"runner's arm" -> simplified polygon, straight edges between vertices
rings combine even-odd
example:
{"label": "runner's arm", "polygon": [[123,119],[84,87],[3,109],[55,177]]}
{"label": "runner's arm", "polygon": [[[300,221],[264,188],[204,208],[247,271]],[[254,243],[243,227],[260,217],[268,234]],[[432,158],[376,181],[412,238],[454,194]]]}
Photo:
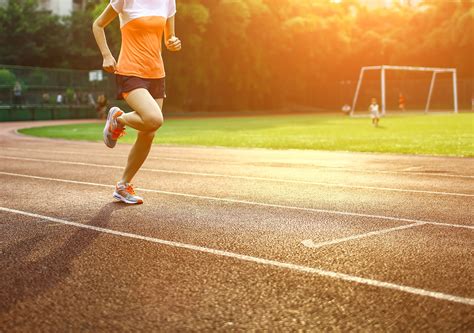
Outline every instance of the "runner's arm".
{"label": "runner's arm", "polygon": [[165,39],[165,43],[168,50],[173,51],[179,51],[181,48],[181,43],[180,39],[176,37],[175,32],[175,16],[172,16],[167,19],[164,31]]}
{"label": "runner's arm", "polygon": [[118,15],[111,5],[109,4],[99,17],[95,20],[92,27],[93,33],[99,48],[103,57],[103,68],[108,72],[113,73],[116,68],[116,61],[111,52],[108,46],[105,34],[105,29]]}

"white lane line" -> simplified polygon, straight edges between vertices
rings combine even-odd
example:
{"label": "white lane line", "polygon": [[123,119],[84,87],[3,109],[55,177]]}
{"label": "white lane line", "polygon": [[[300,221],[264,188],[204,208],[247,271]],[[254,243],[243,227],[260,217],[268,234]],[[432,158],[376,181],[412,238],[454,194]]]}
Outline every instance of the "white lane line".
{"label": "white lane line", "polygon": [[[339,183],[333,183],[283,179],[266,177],[244,176],[231,175],[212,173],[177,171],[161,169],[140,168],[141,171],[160,173],[187,175],[206,177],[226,178],[233,179],[255,180],[272,182],[298,184],[312,185],[330,187],[350,188],[357,189],[398,192],[411,193],[417,193],[435,195],[470,197],[474,197],[474,194],[460,193],[437,191],[406,189],[393,188],[369,186],[343,184]],[[0,158],[15,160],[26,161],[72,165],[98,167],[104,168],[123,169],[123,167],[119,166],[80,162],[67,161],[44,159],[29,158],[8,156],[0,155]]]}
{"label": "white lane line", "polygon": [[215,249],[184,243],[166,240],[150,237],[89,225],[74,222],[24,211],[17,210],[4,207],[0,207],[0,211],[42,219],[46,221],[54,222],[113,235],[123,237],[131,238],[173,247],[185,249],[249,262],[307,273],[314,274],[322,276],[345,281],[399,291],[416,295],[468,305],[474,306],[474,299],[458,296],[412,287],[371,279],[355,276],[347,274],[294,264],[282,262]]}
{"label": "white lane line", "polygon": [[376,236],[396,231],[408,229],[424,225],[427,223],[414,223],[411,224],[390,228],[354,235],[342,238],[332,240],[323,242],[315,243],[312,239],[303,240],[301,243],[306,247],[314,249],[346,242],[356,240],[373,236]]}
{"label": "white lane line", "polygon": [[409,167],[401,170],[402,171],[408,171],[419,170],[423,168],[422,166],[411,166],[413,167]]}
{"label": "white lane line", "polygon": [[[228,202],[238,204],[266,207],[285,209],[291,210],[312,212],[336,215],[371,218],[391,221],[415,223],[423,223],[437,226],[461,228],[474,230],[474,226],[431,221],[394,217],[379,215],[375,215],[351,212],[320,209],[274,204],[250,201],[227,198],[223,198],[183,193],[158,190],[153,189],[135,188],[138,190],[145,192],[156,193],[166,195],[176,196],[204,200],[223,202]],[[96,183],[62,179],[38,176],[13,173],[0,171],[0,175],[5,175],[26,178],[51,181],[99,187],[116,188],[114,185]]]}
{"label": "white lane line", "polygon": [[[51,153],[64,154],[95,156],[102,156],[111,158],[116,157],[123,157],[125,158],[129,156],[126,154],[117,154],[115,151],[113,154],[109,154],[96,152],[80,152],[51,150],[33,149],[24,148],[2,147],[5,149],[16,151],[23,151]],[[223,162],[218,160],[200,159],[193,159],[166,157],[162,157],[148,156],[147,159],[160,160],[180,161],[185,162],[203,162],[208,163],[242,164],[239,162]]]}
{"label": "white lane line", "polygon": [[[319,169],[326,169],[345,172],[345,171],[366,173],[375,174],[391,174],[412,175],[430,177],[444,177],[455,178],[474,179],[474,175],[461,175],[441,173],[412,172],[408,172],[403,170],[394,171],[386,170],[372,170],[331,166],[319,165],[318,165],[311,162],[302,164],[306,165],[313,166]],[[93,155],[111,157],[117,156],[124,157],[128,157],[128,155],[122,154],[107,154],[95,152],[81,152],[50,150],[48,150],[7,147],[2,147],[2,149],[6,149],[14,151],[23,151],[40,152],[79,155]],[[195,158],[183,158],[161,157],[149,156],[148,159],[159,160],[168,160],[190,162],[212,163],[216,163],[230,165],[245,165],[246,163],[222,160],[201,159]],[[287,164],[292,162],[286,162],[275,160],[262,161],[268,163],[283,163]],[[296,162],[295,165],[299,165]]]}

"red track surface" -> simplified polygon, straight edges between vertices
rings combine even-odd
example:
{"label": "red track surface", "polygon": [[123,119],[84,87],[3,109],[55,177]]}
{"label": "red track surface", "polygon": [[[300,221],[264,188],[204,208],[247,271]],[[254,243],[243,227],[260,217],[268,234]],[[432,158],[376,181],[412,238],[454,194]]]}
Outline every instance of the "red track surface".
{"label": "red track surface", "polygon": [[144,331],[245,330],[470,331],[474,330],[473,245],[474,170],[472,159],[301,151],[282,151],[189,147],[157,146],[136,180],[137,192],[145,197],[145,205],[132,207],[113,202],[111,192],[124,164],[130,146],[121,144],[111,151],[100,143],[37,139],[14,134],[14,129],[50,123],[2,123],[0,127],[0,178],[3,186],[0,198],[0,331]]}

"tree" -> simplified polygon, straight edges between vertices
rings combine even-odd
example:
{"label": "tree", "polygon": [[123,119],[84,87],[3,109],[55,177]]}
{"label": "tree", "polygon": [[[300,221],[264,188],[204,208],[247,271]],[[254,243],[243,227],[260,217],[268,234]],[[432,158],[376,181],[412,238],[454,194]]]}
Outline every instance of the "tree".
{"label": "tree", "polygon": [[38,66],[56,66],[61,64],[65,60],[64,51],[64,42],[67,32],[64,30],[59,17],[52,15],[47,12],[39,11],[35,0],[10,0],[6,7],[0,7],[0,46],[0,63],[7,64]]}
{"label": "tree", "polygon": [[[469,0],[427,0],[418,8],[399,6],[371,10],[363,6],[356,0],[345,0],[339,4],[324,0],[177,0],[178,8],[176,19],[178,36],[183,40],[183,51],[171,54],[164,51],[170,103],[188,110],[195,109],[216,110],[270,108],[282,107],[289,104],[329,107],[336,106],[340,80],[355,78],[361,66],[382,64],[457,67],[460,78],[473,78],[474,18],[473,2]],[[74,12],[70,17],[60,18],[38,9],[34,0],[10,0],[6,7],[0,7],[0,63],[8,64],[87,69],[99,69],[102,60],[91,31],[92,22],[108,4],[108,0],[89,0],[85,11]],[[119,23],[116,19],[106,32],[108,41],[114,55],[118,55],[121,40]]]}

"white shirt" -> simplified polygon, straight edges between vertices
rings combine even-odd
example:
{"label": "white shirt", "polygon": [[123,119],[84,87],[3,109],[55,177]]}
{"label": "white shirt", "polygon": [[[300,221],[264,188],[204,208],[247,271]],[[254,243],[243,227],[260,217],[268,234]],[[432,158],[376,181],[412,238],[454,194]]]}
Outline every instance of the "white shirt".
{"label": "white shirt", "polygon": [[379,111],[379,105],[377,104],[371,104],[369,108],[370,112],[373,113],[378,113]]}
{"label": "white shirt", "polygon": [[121,27],[122,27],[131,21],[135,19],[143,17],[156,16],[167,18],[174,16],[176,13],[176,0],[110,0],[110,3],[114,10],[119,14]]}

